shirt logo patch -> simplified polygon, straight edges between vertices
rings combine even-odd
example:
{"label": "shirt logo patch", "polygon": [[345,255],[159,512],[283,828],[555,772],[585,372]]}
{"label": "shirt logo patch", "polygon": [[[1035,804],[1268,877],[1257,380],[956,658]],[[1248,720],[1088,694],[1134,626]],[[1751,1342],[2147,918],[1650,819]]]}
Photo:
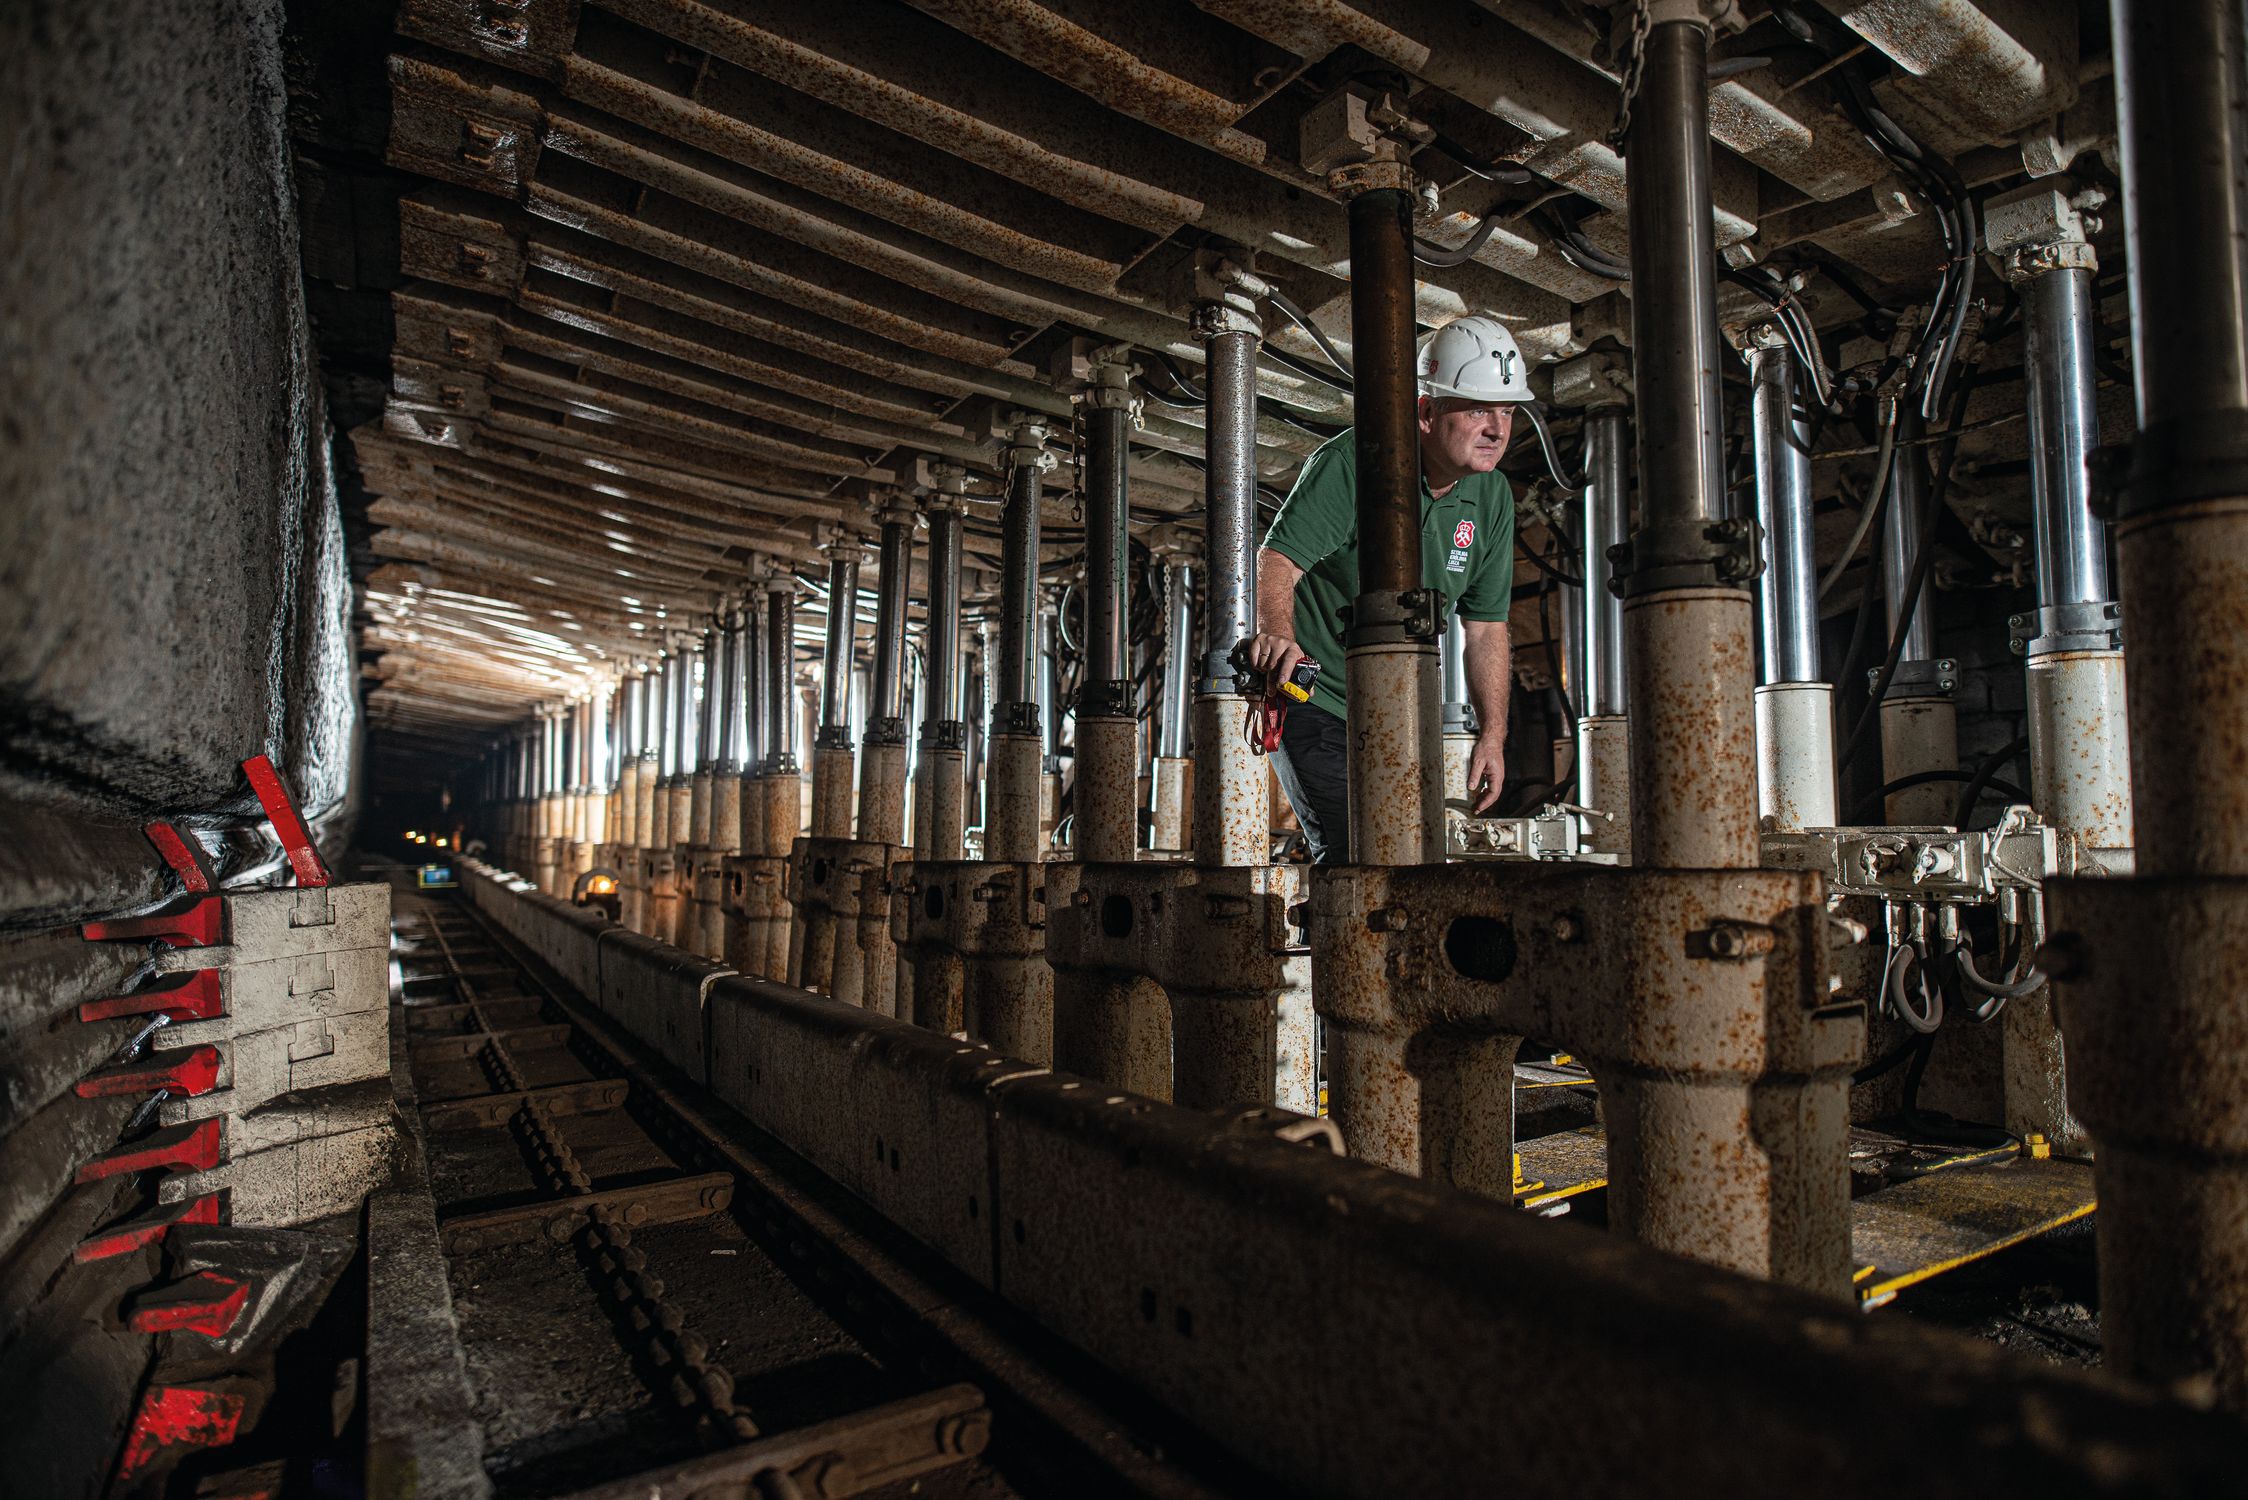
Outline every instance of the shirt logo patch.
{"label": "shirt logo patch", "polygon": [[1472,545],[1475,533],[1475,523],[1470,519],[1463,519],[1458,524],[1453,535],[1453,546],[1458,549],[1466,549]]}
{"label": "shirt logo patch", "polygon": [[1446,565],[1446,570],[1457,573],[1464,572],[1468,553],[1467,549],[1463,547],[1456,547],[1450,553]]}

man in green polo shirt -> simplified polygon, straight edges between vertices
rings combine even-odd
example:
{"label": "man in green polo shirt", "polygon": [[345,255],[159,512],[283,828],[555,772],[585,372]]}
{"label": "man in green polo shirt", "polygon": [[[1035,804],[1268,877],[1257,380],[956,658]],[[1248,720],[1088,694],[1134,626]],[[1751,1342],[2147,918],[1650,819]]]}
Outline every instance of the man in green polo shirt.
{"label": "man in green polo shirt", "polygon": [[[1464,789],[1474,812],[1495,805],[1502,788],[1511,655],[1507,624],[1513,582],[1514,508],[1509,482],[1496,470],[1511,437],[1514,404],[1530,399],[1525,362],[1510,333],[1493,318],[1472,315],[1447,324],[1424,341],[1418,359],[1423,585],[1444,592],[1463,624],[1465,675],[1479,730]],[[1288,713],[1275,767],[1317,863],[1349,862],[1345,724],[1349,711],[1344,648],[1345,614],[1359,593],[1355,433],[1347,431],[1323,444],[1305,464],[1257,554],[1257,633],[1248,649],[1252,663],[1278,678],[1306,655],[1321,665],[1310,702]]]}

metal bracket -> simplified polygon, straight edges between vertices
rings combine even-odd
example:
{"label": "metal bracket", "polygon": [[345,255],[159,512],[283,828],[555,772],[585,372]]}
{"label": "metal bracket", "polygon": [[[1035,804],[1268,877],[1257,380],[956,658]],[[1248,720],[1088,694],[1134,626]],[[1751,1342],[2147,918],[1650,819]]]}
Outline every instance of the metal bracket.
{"label": "metal bracket", "polygon": [[1081,687],[1075,705],[1077,718],[1111,717],[1130,718],[1135,716],[1134,689],[1130,680],[1088,682]]}
{"label": "metal bracket", "polygon": [[1675,589],[1716,586],[1745,587],[1763,572],[1762,529],[1754,520],[1739,517],[1713,521],[1669,522],[1643,526],[1628,540],[1609,548],[1607,556],[1615,566],[1608,585],[1613,593],[1626,598]]}
{"label": "metal bracket", "polygon": [[993,733],[1035,735],[1041,732],[1039,705],[1034,701],[1018,701],[998,704],[993,714]]}
{"label": "metal bracket", "polygon": [[815,749],[851,749],[848,725],[822,725],[816,731],[813,742]]}
{"label": "metal bracket", "polygon": [[862,742],[868,746],[901,746],[907,743],[904,717],[880,717],[868,719]]}
{"label": "metal bracket", "polygon": [[1446,630],[1449,601],[1440,591],[1424,588],[1392,593],[1361,593],[1351,610],[1346,637],[1346,648],[1369,644],[1388,644],[1407,639],[1435,642]]}
{"label": "metal bracket", "polygon": [[2038,656],[2061,652],[2118,650],[2121,646],[2120,605],[2110,600],[2037,608],[2032,611],[2011,616],[2008,621],[2011,649],[2015,655]]}
{"label": "metal bracket", "polygon": [[[1947,696],[1957,689],[1956,662],[1952,659],[1902,660],[1892,675],[1883,699],[1892,699]],[[1869,686],[1879,678],[1879,668],[1868,671]]]}
{"label": "metal bracket", "polygon": [[923,750],[965,750],[967,725],[963,721],[953,720],[925,721],[920,728],[919,743]]}

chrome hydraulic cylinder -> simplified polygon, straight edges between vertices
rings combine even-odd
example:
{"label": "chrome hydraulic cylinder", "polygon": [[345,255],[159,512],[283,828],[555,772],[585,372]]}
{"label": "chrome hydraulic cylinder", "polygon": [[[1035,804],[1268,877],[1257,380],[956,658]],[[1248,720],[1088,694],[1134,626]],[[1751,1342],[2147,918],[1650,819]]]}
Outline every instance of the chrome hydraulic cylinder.
{"label": "chrome hydraulic cylinder", "polygon": [[1131,369],[1123,349],[1107,349],[1094,355],[1093,382],[1080,398],[1087,443],[1085,508],[1087,548],[1085,679],[1075,706],[1074,849],[1081,862],[1126,862],[1136,859],[1138,840],[1139,717],[1127,635],[1129,516],[1127,470]]}
{"label": "chrome hydraulic cylinder", "polygon": [[962,859],[967,821],[965,733],[960,623],[963,514],[957,494],[932,496],[929,508],[928,618],[925,645],[927,672],[915,794],[915,853],[918,861]]}
{"label": "chrome hydraulic cylinder", "polygon": [[1816,567],[1812,513],[1809,427],[1795,416],[1797,374],[1793,355],[1776,327],[1753,330],[1748,355],[1751,372],[1757,518],[1763,533],[1766,564],[1759,578],[1760,673],[1755,698],[1759,815],[1766,831],[1789,832],[1836,825],[1832,689],[1820,672]]}
{"label": "chrome hydraulic cylinder", "polygon": [[1620,390],[1611,381],[1599,401],[1587,411],[1584,428],[1589,483],[1585,494],[1581,567],[1585,581],[1583,641],[1585,668],[1576,760],[1576,801],[1606,815],[1592,826],[1586,842],[1593,850],[1629,858],[1631,849],[1630,750],[1623,637],[1623,599],[1609,587],[1610,551],[1628,538],[1628,427]]}

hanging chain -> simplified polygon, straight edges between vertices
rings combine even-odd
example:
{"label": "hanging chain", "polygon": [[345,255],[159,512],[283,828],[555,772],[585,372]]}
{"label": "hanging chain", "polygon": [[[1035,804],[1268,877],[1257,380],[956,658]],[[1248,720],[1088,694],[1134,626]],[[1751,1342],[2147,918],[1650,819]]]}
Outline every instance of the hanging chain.
{"label": "hanging chain", "polygon": [[1632,107],[1641,84],[1647,44],[1651,28],[1650,0],[1633,0],[1629,36],[1620,74],[1621,89],[1615,123],[1607,139],[1610,146],[1619,152],[1625,151],[1631,122]]}

